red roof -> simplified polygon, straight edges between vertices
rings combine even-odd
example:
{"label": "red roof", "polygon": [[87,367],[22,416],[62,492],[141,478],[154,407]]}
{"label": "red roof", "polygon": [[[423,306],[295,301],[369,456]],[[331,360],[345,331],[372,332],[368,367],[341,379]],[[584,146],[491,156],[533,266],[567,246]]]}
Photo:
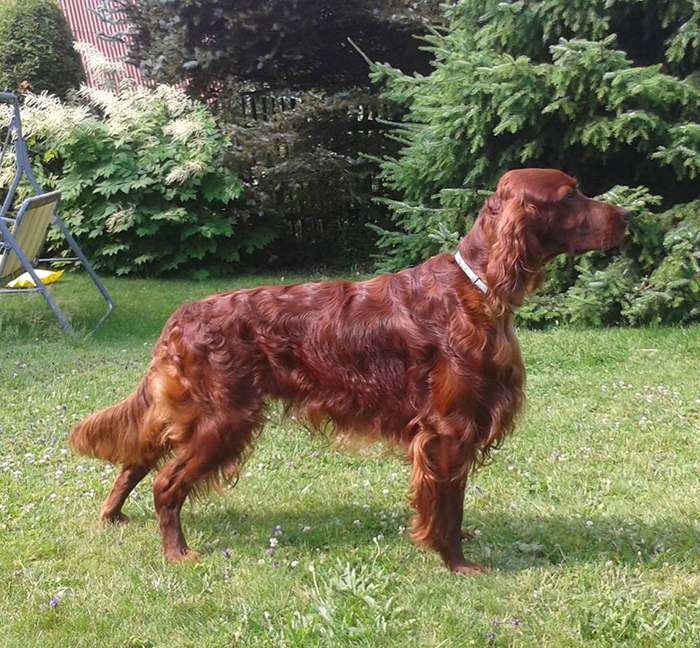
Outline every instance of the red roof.
{"label": "red roof", "polygon": [[[76,41],[86,42],[92,45],[110,61],[119,61],[128,54],[128,48],[126,44],[114,41],[108,41],[98,37],[98,33],[110,34],[115,32],[124,30],[124,26],[114,25],[105,22],[88,9],[97,9],[103,0],[59,0]],[[141,75],[140,71],[136,66],[124,64],[126,75],[141,85],[147,85]],[[89,70],[84,64],[88,86],[97,85],[96,79],[92,78]],[[115,19],[124,15],[115,14]]]}

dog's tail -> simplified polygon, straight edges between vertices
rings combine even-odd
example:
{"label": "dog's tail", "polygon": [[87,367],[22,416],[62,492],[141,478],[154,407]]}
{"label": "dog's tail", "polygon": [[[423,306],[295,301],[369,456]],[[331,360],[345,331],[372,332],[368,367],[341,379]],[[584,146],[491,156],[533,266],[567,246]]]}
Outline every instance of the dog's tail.
{"label": "dog's tail", "polygon": [[130,463],[144,456],[142,429],[151,403],[151,397],[148,384],[148,378],[145,378],[132,395],[116,405],[93,414],[76,425],[70,436],[70,443],[77,452],[83,455],[99,458],[114,463]]}
{"label": "dog's tail", "polygon": [[[182,306],[168,321],[154,350],[153,358],[147,374],[134,393],[118,404],[92,415],[75,426],[70,437],[70,443],[78,453],[119,464],[150,462],[156,461],[173,449],[189,443],[196,422],[201,416],[201,402],[221,402],[218,409],[223,414],[226,410],[226,391],[220,387],[225,383],[227,365],[219,372],[211,372],[219,356],[226,358],[225,339],[222,335],[214,336],[206,331],[206,318],[201,316],[203,306],[196,302]],[[197,348],[197,344],[206,346],[206,353]],[[212,376],[216,387],[206,380]]]}

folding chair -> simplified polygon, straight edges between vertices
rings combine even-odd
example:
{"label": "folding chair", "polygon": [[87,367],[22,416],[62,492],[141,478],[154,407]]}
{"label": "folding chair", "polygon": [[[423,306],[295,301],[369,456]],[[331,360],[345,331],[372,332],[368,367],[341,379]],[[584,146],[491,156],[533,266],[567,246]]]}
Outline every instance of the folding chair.
{"label": "folding chair", "polygon": [[[87,271],[107,303],[107,311],[94,328],[99,327],[114,309],[114,302],[78,245],[58,215],[60,192],[44,193],[34,177],[30,166],[27,146],[22,134],[18,97],[10,93],[0,93],[0,103],[9,103],[12,108],[12,117],[0,156],[0,167],[7,148],[14,138],[16,173],[0,210],[0,293],[17,293],[40,292],[64,329],[74,335],[74,330],[51,296],[46,286],[37,275],[34,267],[38,262],[79,261]],[[76,258],[38,259],[46,240],[48,229],[53,224],[57,226],[76,255]],[[17,189],[24,175],[37,195],[23,201],[15,217],[8,216]],[[26,271],[35,283],[35,288],[14,289],[2,288],[8,281]]]}

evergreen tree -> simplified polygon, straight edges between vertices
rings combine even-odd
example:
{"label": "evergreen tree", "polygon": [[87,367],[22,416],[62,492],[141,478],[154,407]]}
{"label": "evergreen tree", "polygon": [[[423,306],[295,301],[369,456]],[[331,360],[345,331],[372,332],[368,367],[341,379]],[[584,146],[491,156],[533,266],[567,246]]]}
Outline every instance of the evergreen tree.
{"label": "evergreen tree", "polygon": [[[408,75],[389,65],[374,65],[373,78],[384,83],[384,96],[406,110],[405,120],[392,133],[402,146],[400,156],[383,160],[383,180],[398,196],[389,202],[396,231],[381,230],[380,244],[386,270],[418,262],[442,249],[453,249],[455,241],[467,231],[485,196],[506,169],[525,166],[557,167],[579,178],[584,192],[593,195],[618,184],[607,197],[624,203],[641,214],[620,253],[590,255],[578,262],[559,260],[543,295],[520,315],[534,321],[573,319],[590,322],[681,320],[698,318],[690,303],[700,292],[700,284],[690,268],[700,257],[700,249],[692,244],[698,226],[688,222],[698,206],[680,207],[700,196],[700,0],[590,0],[572,3],[567,0],[502,1],[496,0],[463,0],[445,9],[449,28],[425,38],[435,59],[431,75]],[[669,253],[686,257],[672,269],[660,263]],[[690,231],[681,244],[669,233],[681,224]],[[652,211],[680,206],[661,219]],[[659,284],[662,270],[667,280],[661,291]]]}

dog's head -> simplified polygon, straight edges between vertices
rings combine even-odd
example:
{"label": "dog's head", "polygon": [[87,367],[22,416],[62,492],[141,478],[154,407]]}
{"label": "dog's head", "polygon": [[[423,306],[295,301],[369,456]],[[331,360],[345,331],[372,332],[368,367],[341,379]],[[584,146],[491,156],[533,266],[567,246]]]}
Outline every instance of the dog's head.
{"label": "dog's head", "polygon": [[521,169],[508,172],[500,179],[496,192],[487,200],[480,216],[481,224],[490,247],[486,278],[488,286],[499,299],[511,304],[519,304],[526,293],[535,288],[541,279],[543,265],[559,254],[575,255],[594,250],[606,250],[618,244],[624,235],[631,215],[629,210],[589,198],[582,194],[575,179],[556,169]]}

